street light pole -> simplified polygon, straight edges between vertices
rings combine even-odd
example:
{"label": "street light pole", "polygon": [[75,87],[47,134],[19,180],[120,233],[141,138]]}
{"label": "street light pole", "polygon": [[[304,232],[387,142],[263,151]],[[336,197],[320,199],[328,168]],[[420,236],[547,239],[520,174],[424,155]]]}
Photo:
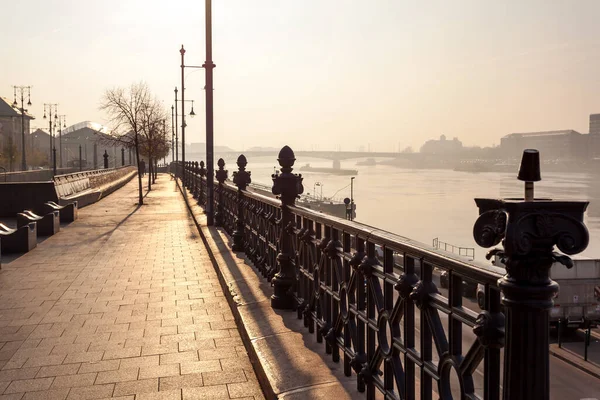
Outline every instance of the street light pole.
{"label": "street light pole", "polygon": [[181,97],[182,107],[181,105],[182,111],[182,124],[181,128],[182,134],[182,162],[183,166],[182,173],[182,179],[184,183],[185,181],[186,170],[185,165],[185,129],[186,125],[185,120],[185,94],[184,71],[185,65],[184,60],[185,50],[183,44],[180,49],[181,59],[181,80],[182,90]]}
{"label": "street light pole", "polygon": [[21,109],[20,107],[21,116],[22,150],[22,154],[21,167],[23,171],[27,170],[26,156],[25,133],[25,120],[24,97],[24,93],[26,89],[28,96],[28,101],[27,105],[31,106],[30,96],[30,92],[31,86],[13,86],[14,92],[14,101],[13,106],[17,106],[16,93],[18,89],[20,91]]}
{"label": "street light pole", "polygon": [[207,205],[206,209],[207,213],[207,225],[214,225],[214,212],[213,208],[214,190],[214,184],[213,180],[214,170],[213,139],[213,69],[216,67],[212,60],[212,13],[211,0],[205,0],[205,26],[206,32],[205,36],[206,42],[206,60],[203,66],[205,70],[206,78],[205,94],[206,96],[206,141],[207,175]]}
{"label": "street light pole", "polygon": [[171,145],[172,161],[173,162],[175,161],[174,146],[175,132],[174,113],[174,108],[173,104],[171,108],[172,114],[172,141]]}
{"label": "street light pole", "polygon": [[178,156],[178,152],[179,143],[178,136],[178,123],[177,100],[178,95],[177,97],[178,90],[176,86],[174,91],[175,93],[175,122],[175,160],[177,163],[179,159]]}
{"label": "street light pole", "polygon": [[55,156],[55,151],[52,150],[54,146],[52,128],[53,130],[52,117],[53,113],[52,112],[54,106],[54,115],[55,121],[58,117],[57,110],[58,103],[44,103],[44,114],[43,118],[45,119],[47,118],[46,113],[46,107],[48,107],[49,123],[49,130],[50,146],[49,150],[50,152],[49,165],[53,163],[53,159]]}
{"label": "street light pole", "polygon": [[59,115],[58,123],[59,127],[59,161],[60,159],[59,166],[61,168],[63,168],[62,146],[62,128],[66,128],[66,115]]}

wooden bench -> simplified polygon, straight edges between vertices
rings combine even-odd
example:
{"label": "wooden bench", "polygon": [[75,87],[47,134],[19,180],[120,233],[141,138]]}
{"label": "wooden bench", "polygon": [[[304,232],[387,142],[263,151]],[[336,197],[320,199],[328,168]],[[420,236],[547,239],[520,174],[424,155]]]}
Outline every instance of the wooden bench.
{"label": "wooden bench", "polygon": [[3,224],[0,224],[0,244],[2,253],[24,253],[34,249],[37,245],[37,227],[35,222],[31,222],[26,225],[16,229],[10,228]]}
{"label": "wooden bench", "polygon": [[18,228],[25,226],[32,222],[35,222],[37,226],[37,236],[51,236],[60,231],[60,211],[55,210],[42,216],[36,214],[26,209],[23,213],[17,213],[17,224]]}

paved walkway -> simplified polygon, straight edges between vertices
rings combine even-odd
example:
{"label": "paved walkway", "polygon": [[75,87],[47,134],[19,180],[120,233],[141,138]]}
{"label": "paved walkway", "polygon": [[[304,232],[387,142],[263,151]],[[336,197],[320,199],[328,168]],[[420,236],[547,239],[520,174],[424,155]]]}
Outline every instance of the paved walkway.
{"label": "paved walkway", "polygon": [[159,180],[145,200],[147,205],[136,207],[137,179],[100,202],[80,210],[80,219],[42,243],[33,251],[10,261],[4,256],[0,281],[0,399],[19,399],[72,400],[117,398],[122,400],[179,399],[259,399],[263,397],[212,265],[173,181],[166,175],[159,175]]}

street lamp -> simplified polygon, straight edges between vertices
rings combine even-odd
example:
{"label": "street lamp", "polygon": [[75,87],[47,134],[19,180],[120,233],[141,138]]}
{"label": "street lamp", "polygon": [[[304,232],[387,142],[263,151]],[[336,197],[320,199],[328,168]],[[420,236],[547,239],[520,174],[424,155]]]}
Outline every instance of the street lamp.
{"label": "street lamp", "polygon": [[214,225],[214,212],[213,208],[214,188],[213,176],[214,172],[213,137],[213,69],[216,67],[212,60],[212,4],[211,0],[205,0],[205,39],[206,59],[202,67],[204,67],[206,76],[205,81],[206,111],[206,146],[207,168],[207,225]]}
{"label": "street lamp", "polygon": [[[60,159],[59,166],[61,168],[63,168],[62,146],[62,129],[67,127],[66,126],[66,115],[59,115],[58,117],[59,137],[59,161]],[[56,120],[55,123],[56,125]]]}
{"label": "street lamp", "polygon": [[25,120],[24,97],[25,91],[27,91],[28,100],[27,105],[31,106],[32,104],[30,100],[30,92],[31,86],[13,86],[14,92],[14,98],[13,107],[17,107],[17,89],[20,93],[21,106],[20,110],[21,114],[22,152],[22,161],[21,159],[22,167],[23,172],[27,170],[26,156],[25,137]]}
{"label": "street lamp", "polygon": [[173,163],[175,160],[175,155],[174,151],[175,151],[174,145],[175,135],[175,128],[174,117],[175,119],[174,112],[174,107],[172,104],[171,108],[172,120],[172,141],[171,145],[172,161]]}
{"label": "street lamp", "polygon": [[58,115],[57,111],[58,103],[44,103],[44,113],[43,118],[46,119],[47,117],[47,110],[48,108],[49,123],[50,153],[49,163],[54,163],[54,170],[56,170],[56,161],[53,156],[55,153],[55,148],[53,149],[54,145],[53,140],[53,135],[52,130],[53,126],[52,122],[53,114],[53,108],[54,110],[54,120],[58,119]]}
{"label": "street lamp", "polygon": [[[185,81],[185,76],[184,74],[185,68],[203,68],[200,66],[186,66],[184,60],[184,56],[186,51],[182,45],[180,50],[181,60],[181,83],[182,89],[181,93],[182,123],[181,127],[182,137],[182,162],[185,166],[185,130],[186,126],[185,119]],[[184,167],[182,170],[182,178],[185,180],[186,171]],[[193,110],[193,101],[192,104],[192,110],[189,116],[193,117],[195,114]]]}

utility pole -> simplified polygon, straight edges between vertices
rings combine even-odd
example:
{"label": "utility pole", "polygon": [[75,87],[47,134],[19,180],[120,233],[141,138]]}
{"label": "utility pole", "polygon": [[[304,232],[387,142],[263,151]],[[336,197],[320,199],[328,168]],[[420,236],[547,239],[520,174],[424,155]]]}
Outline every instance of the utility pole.
{"label": "utility pole", "polygon": [[20,92],[21,108],[20,107],[21,116],[22,156],[21,163],[21,169],[25,172],[27,169],[26,155],[25,132],[25,119],[24,98],[24,94],[27,90],[28,100],[27,106],[31,106],[32,104],[30,100],[30,92],[31,86],[13,86],[14,92],[14,98],[13,107],[17,107],[17,90]]}
{"label": "utility pole", "polygon": [[173,104],[171,108],[172,114],[172,139],[171,144],[172,162],[176,161],[175,160],[174,147],[175,130],[174,115],[174,108]]}
{"label": "utility pole", "polygon": [[207,218],[207,225],[214,225],[214,180],[213,182],[214,170],[213,137],[213,69],[216,67],[212,60],[212,13],[211,0],[205,0],[205,26],[206,32],[205,36],[206,40],[206,60],[203,66],[205,70],[206,78],[205,94],[206,96],[206,141],[207,175],[207,200],[206,204]]}

